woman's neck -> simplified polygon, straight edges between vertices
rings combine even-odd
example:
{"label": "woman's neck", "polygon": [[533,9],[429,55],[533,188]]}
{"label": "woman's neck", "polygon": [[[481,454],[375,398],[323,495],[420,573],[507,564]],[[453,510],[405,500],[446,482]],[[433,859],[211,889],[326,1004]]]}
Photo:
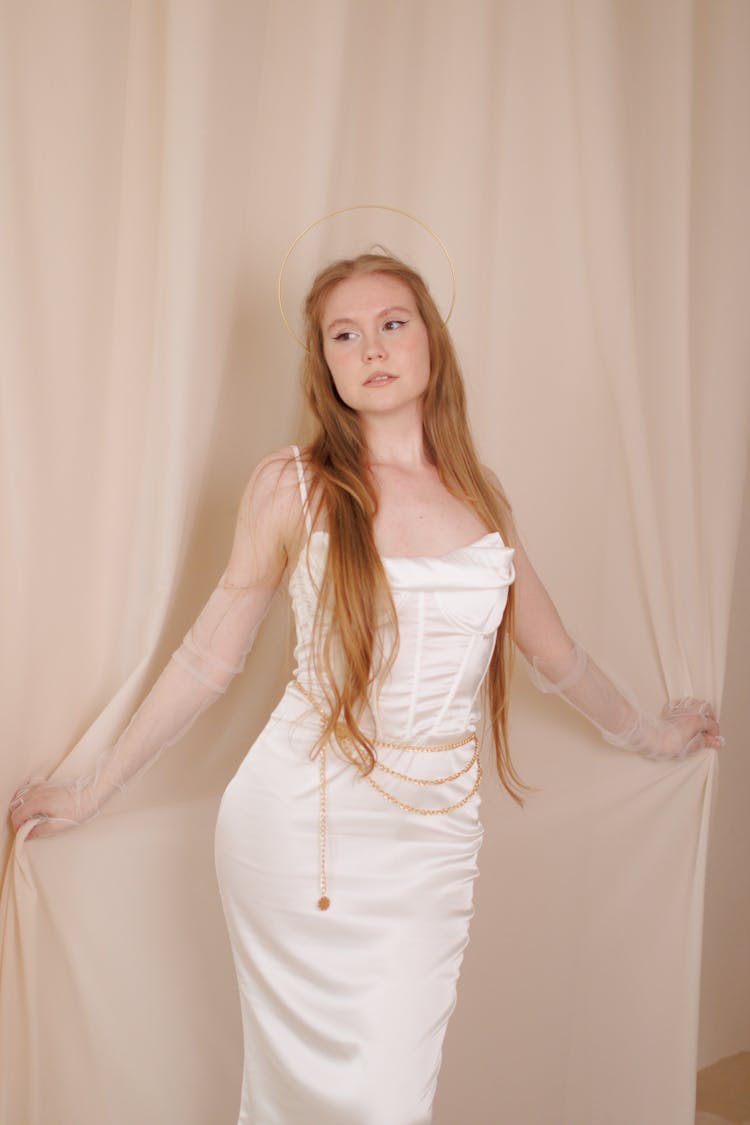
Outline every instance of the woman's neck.
{"label": "woman's neck", "polygon": [[405,468],[415,468],[426,463],[421,413],[410,412],[408,416],[402,415],[374,415],[362,416],[362,426],[367,448],[370,466],[387,465],[395,465]]}

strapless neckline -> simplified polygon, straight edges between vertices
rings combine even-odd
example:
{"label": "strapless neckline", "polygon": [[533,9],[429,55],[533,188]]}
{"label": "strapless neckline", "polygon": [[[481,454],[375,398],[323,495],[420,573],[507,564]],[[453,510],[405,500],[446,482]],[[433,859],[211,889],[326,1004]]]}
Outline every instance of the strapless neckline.
{"label": "strapless neckline", "polygon": [[[504,561],[502,565],[503,579],[513,580],[512,560],[515,549],[505,546],[498,531],[492,531],[485,534],[477,539],[439,555],[380,555],[391,582],[401,584],[405,579],[407,585],[420,581],[422,576],[428,572],[445,576],[452,584],[467,572],[467,567],[477,567],[486,574],[488,567],[495,570],[495,556]],[[307,545],[303,547],[289,576],[290,587],[295,586],[307,554],[307,549],[317,543],[328,546],[329,532],[324,529],[317,529],[310,532]]]}
{"label": "strapless neckline", "polygon": [[[505,546],[498,531],[489,532],[470,543],[462,545],[442,554],[434,555],[386,555],[379,552],[381,560],[391,562],[406,560],[413,561],[433,560],[437,561],[449,558],[460,552],[478,547],[490,540],[497,540],[500,546]],[[309,538],[319,537],[328,538],[330,533],[324,529],[316,529],[311,532]]]}

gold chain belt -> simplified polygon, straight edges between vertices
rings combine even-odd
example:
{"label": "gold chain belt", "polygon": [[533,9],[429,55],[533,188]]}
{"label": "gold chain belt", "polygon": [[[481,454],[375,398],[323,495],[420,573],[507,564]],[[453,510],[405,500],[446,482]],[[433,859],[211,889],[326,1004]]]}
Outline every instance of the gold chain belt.
{"label": "gold chain belt", "polygon": [[[445,807],[424,809],[403,802],[378,784],[369,774],[365,776],[370,785],[383,797],[403,810],[425,816],[445,814],[465,805],[479,788],[482,775],[477,732],[471,731],[455,741],[428,746],[422,746],[374,738],[370,740],[374,745],[389,749],[404,750],[420,753],[443,752],[474,743],[474,750],[467,764],[454,773],[444,777],[421,779],[399,772],[375,760],[375,767],[395,777],[419,786],[444,784],[458,779],[476,765],[476,777],[472,789],[459,800]],[[327,816],[327,793],[326,744],[322,743],[319,752],[320,828],[320,896],[317,903],[319,909],[327,910],[331,904],[327,893],[326,868]],[[314,708],[324,724],[326,718],[325,711],[309,690],[303,686],[297,678],[293,677],[291,683]]]}

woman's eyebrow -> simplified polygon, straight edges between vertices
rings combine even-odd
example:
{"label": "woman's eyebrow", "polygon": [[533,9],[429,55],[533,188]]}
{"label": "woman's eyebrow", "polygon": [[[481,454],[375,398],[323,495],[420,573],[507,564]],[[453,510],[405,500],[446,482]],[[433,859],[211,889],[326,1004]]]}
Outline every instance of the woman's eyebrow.
{"label": "woman's eyebrow", "polygon": [[[391,313],[400,312],[409,315],[413,315],[413,311],[401,306],[391,306],[378,313],[376,319],[379,319]],[[327,330],[329,331],[339,324],[352,323],[357,322],[351,318],[344,317],[335,319],[327,326]]]}

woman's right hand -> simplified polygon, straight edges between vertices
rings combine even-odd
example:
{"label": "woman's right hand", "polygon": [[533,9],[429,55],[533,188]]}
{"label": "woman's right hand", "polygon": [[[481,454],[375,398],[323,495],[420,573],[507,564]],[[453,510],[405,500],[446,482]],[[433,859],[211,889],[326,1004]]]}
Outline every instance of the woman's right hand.
{"label": "woman's right hand", "polygon": [[10,819],[16,833],[27,820],[40,817],[38,822],[29,832],[27,838],[52,835],[65,831],[97,816],[98,809],[89,790],[72,782],[55,782],[37,778],[20,787],[13,796],[9,804]]}

